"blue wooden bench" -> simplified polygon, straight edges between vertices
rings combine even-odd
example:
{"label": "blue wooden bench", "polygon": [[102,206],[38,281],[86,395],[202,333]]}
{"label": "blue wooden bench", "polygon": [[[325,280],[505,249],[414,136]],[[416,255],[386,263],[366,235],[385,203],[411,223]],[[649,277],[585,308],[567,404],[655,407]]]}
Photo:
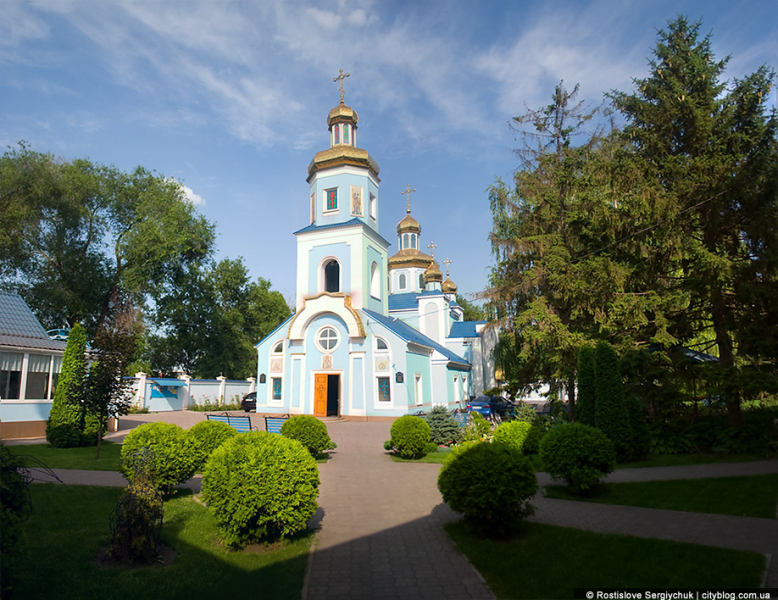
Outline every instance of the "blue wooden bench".
{"label": "blue wooden bench", "polygon": [[283,424],[289,417],[289,415],[283,415],[281,416],[265,416],[265,428],[267,432],[280,434],[280,431]]}
{"label": "blue wooden bench", "polygon": [[255,428],[252,427],[249,416],[236,416],[226,413],[218,415],[207,414],[207,420],[221,422],[225,423],[236,429],[240,433],[248,432]]}
{"label": "blue wooden bench", "polygon": [[468,412],[455,412],[451,415],[460,427],[466,427],[468,420]]}

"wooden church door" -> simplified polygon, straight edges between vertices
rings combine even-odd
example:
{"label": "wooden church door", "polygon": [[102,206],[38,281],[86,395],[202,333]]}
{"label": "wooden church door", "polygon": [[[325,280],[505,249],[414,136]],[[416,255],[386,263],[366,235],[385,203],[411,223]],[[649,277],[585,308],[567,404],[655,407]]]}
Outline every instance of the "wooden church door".
{"label": "wooden church door", "polygon": [[328,385],[328,374],[315,374],[314,415],[323,417],[327,415]]}

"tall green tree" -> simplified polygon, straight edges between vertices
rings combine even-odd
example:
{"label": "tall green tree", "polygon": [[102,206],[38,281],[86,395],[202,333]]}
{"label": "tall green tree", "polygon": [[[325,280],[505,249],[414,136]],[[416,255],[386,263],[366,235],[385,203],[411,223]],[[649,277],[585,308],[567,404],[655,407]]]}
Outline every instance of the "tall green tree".
{"label": "tall green tree", "polygon": [[63,161],[21,145],[0,157],[0,284],[19,292],[44,324],[51,327],[83,323],[90,338],[98,335],[115,310],[128,298],[138,307],[151,300],[151,305],[168,291],[172,278],[185,266],[210,255],[214,239],[214,228],[185,197],[179,183],[139,167],[130,173],[82,159]]}
{"label": "tall green tree", "polygon": [[630,455],[632,440],[632,433],[629,413],[626,407],[618,357],[611,345],[601,340],[594,349],[596,379],[595,384],[596,397],[595,408],[595,419],[596,427],[602,431],[613,443],[620,457],[625,457]]}
{"label": "tall green tree", "polygon": [[582,346],[579,352],[578,362],[577,381],[578,396],[577,401],[577,421],[581,423],[592,427],[596,426],[596,387],[597,383],[594,349],[588,346]]}
{"label": "tall green tree", "polygon": [[76,322],[70,331],[66,348],[64,354],[60,373],[56,386],[46,430],[47,441],[54,447],[71,447],[80,446],[82,442],[82,433],[84,426],[84,410],[83,405],[86,375],[86,338],[84,329]]}
{"label": "tall green tree", "polygon": [[191,267],[176,279],[174,290],[160,301],[155,321],[162,335],[152,342],[152,366],[166,372],[180,367],[193,376],[211,378],[222,374],[229,377],[242,378],[257,374],[255,345],[292,313],[281,293],[271,290],[269,281],[259,278],[254,282],[250,279],[242,258],[224,259],[216,264]]}
{"label": "tall green tree", "polygon": [[671,235],[683,239],[683,253],[666,264],[664,277],[686,291],[687,303],[673,318],[678,341],[689,341],[710,330],[714,349],[719,358],[720,390],[725,397],[731,426],[740,425],[740,401],[743,395],[774,388],[778,351],[778,309],[774,298],[778,297],[778,124],[775,109],[768,110],[769,94],[776,74],[766,66],[743,78],[727,82],[722,79],[728,59],[716,60],[712,54],[710,36],[700,37],[700,25],[680,16],[659,32],[648,78],[636,79],[633,94],[613,92],[612,100],[628,121],[623,133],[632,146],[630,158],[646,180],[659,189],[667,210],[664,222]]}

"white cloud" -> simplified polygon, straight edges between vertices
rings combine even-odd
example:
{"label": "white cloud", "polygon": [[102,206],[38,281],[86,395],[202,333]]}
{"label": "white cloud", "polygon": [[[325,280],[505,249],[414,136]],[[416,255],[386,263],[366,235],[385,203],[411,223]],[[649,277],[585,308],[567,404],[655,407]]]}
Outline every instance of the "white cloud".
{"label": "white cloud", "polygon": [[201,196],[195,193],[191,188],[180,182],[176,181],[179,185],[184,194],[185,198],[191,202],[195,206],[203,206],[206,204],[206,200]]}

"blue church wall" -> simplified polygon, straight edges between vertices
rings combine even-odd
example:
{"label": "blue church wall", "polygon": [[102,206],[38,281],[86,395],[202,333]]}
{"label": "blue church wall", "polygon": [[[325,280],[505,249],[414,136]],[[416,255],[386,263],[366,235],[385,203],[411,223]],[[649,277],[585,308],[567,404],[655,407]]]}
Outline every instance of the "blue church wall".
{"label": "blue church wall", "polygon": [[353,367],[350,380],[351,402],[351,408],[355,411],[363,411],[366,405],[365,374],[365,358],[366,354],[354,357],[353,362]]}
{"label": "blue church wall", "polygon": [[[369,200],[371,194],[378,198],[378,189],[367,176],[354,173],[343,172],[330,176],[320,176],[310,190],[310,194],[316,193],[316,224],[320,226],[344,222],[356,217],[377,229],[377,222],[369,216]],[[363,188],[362,215],[352,215],[351,185]],[[326,203],[325,190],[337,189],[337,211],[325,211]]]}
{"label": "blue church wall", "polygon": [[[305,414],[313,414],[313,392],[316,373],[326,373],[334,375],[340,375],[340,410],[343,415],[348,408],[349,360],[349,354],[350,346],[347,327],[341,319],[332,313],[325,313],[315,318],[308,326],[305,335],[306,364],[305,385],[305,397],[301,403]],[[333,327],[338,332],[338,342],[336,348],[326,353],[332,355],[333,360],[332,369],[322,369],[322,359],[325,354],[316,343],[316,339],[321,329],[327,326]]]}
{"label": "blue church wall", "polygon": [[[367,299],[366,308],[382,314],[386,314],[384,299],[387,295],[387,288],[386,263],[379,251],[372,246],[368,246],[365,267],[365,272],[362,280],[366,282],[366,292],[365,296]],[[377,298],[372,295],[372,284],[371,271],[373,262],[377,263],[378,267],[378,276],[380,284],[380,298]]]}
{"label": "blue church wall", "polygon": [[318,281],[320,276],[321,264],[324,259],[329,256],[335,257],[340,264],[340,290],[347,293],[351,288],[350,274],[351,264],[351,248],[346,242],[328,244],[315,247],[309,253],[309,268],[308,295],[315,295],[320,291]]}
{"label": "blue church wall", "polygon": [[[429,411],[432,407],[432,384],[430,364],[430,357],[408,352],[406,355],[406,361],[405,386],[408,392],[408,408],[409,412],[414,412],[417,410]],[[421,399],[417,398],[416,381],[416,375],[421,375]]]}
{"label": "blue church wall", "polygon": [[448,381],[448,370],[445,362],[433,362],[431,366],[432,384],[432,396],[431,398],[432,406],[439,405],[448,405],[451,397],[451,388]]}

